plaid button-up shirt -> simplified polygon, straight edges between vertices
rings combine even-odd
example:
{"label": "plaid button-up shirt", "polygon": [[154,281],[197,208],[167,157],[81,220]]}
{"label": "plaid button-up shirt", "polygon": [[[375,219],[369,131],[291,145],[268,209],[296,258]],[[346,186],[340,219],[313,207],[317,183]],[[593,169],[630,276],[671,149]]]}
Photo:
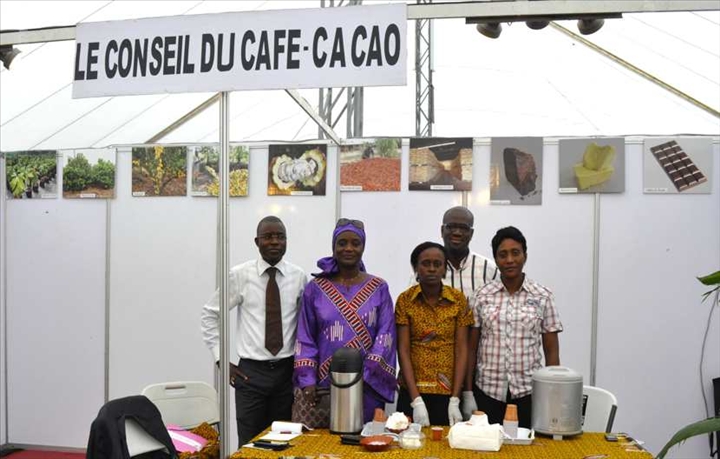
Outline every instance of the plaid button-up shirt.
{"label": "plaid button-up shirt", "polygon": [[561,332],[563,328],[555,305],[553,293],[545,287],[525,277],[524,281],[520,289],[511,296],[500,279],[487,284],[475,293],[472,307],[475,326],[480,328],[480,341],[478,351],[476,385],[489,396],[504,402],[508,388],[513,398],[518,398],[532,393],[532,373],[542,367],[543,360],[542,345],[542,333]]}

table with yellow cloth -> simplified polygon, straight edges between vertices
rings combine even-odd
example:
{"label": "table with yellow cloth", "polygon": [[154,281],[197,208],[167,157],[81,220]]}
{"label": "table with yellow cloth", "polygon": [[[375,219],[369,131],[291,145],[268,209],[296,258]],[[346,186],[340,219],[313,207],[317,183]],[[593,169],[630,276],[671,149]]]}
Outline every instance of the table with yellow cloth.
{"label": "table with yellow cloth", "polygon": [[[449,458],[456,459],[485,457],[495,459],[513,458],[518,459],[623,459],[652,459],[652,455],[645,451],[625,451],[630,443],[609,442],[604,439],[603,433],[586,433],[573,437],[567,437],[562,440],[554,440],[549,437],[536,438],[531,445],[514,445],[504,444],[499,452],[490,452],[463,450],[450,448],[447,438],[449,427],[445,427],[443,441],[431,441],[429,428],[423,428],[426,439],[424,448],[414,450],[402,450],[395,441],[389,450],[382,452],[368,452],[361,446],[341,444],[339,435],[330,434],[328,430],[319,429],[305,433],[290,442],[293,446],[281,452],[252,448],[242,448],[231,455],[231,459],[259,459],[285,457],[307,457],[335,459],[360,459],[364,458],[389,459],[398,459]],[[259,435],[258,438],[267,433],[269,429]]]}

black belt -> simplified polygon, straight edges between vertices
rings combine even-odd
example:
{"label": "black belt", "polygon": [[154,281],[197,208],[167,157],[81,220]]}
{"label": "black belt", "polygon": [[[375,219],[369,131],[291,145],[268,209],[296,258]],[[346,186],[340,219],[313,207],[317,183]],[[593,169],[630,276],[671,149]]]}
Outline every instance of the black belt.
{"label": "black belt", "polygon": [[240,361],[244,363],[253,365],[258,366],[262,366],[267,367],[271,369],[290,363],[294,363],[294,356],[284,358],[280,359],[268,360],[254,360],[245,358],[241,358]]}

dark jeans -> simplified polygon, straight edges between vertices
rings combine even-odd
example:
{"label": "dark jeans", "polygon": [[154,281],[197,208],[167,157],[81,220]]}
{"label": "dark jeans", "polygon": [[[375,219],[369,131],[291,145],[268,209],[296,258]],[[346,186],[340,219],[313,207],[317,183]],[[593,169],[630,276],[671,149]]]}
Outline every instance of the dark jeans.
{"label": "dark jeans", "polygon": [[518,398],[513,398],[508,390],[506,397],[507,402],[503,402],[495,399],[489,396],[482,391],[475,385],[473,385],[473,391],[477,405],[479,410],[484,411],[487,415],[490,423],[498,423],[502,424],[504,417],[507,404],[513,404],[517,405],[518,417],[518,424],[520,427],[531,428],[532,412],[532,396],[530,395]]}
{"label": "dark jeans", "polygon": [[[449,425],[448,410],[450,395],[430,394],[421,394],[420,394],[426,406],[429,415],[430,425],[444,426]],[[413,414],[413,409],[410,404],[412,401],[407,390],[401,387],[399,392],[396,411],[402,412],[411,418]]]}
{"label": "dark jeans", "polygon": [[274,420],[290,421],[293,400],[292,381],[294,356],[275,361],[258,361],[246,359],[240,359],[238,366],[241,372],[248,376],[248,381],[236,380],[235,387],[235,397],[237,428],[239,445],[241,447],[269,426]]}

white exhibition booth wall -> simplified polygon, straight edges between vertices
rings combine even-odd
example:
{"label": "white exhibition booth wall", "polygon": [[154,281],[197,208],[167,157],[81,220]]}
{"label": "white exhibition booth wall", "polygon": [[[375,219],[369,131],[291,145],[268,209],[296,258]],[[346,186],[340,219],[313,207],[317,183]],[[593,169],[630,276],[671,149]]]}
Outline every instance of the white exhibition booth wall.
{"label": "white exhibition booth wall", "polygon": [[[116,198],[109,200],[67,199],[3,200],[6,266],[6,336],[1,340],[7,360],[0,374],[7,385],[0,418],[4,424],[1,443],[85,448],[92,420],[103,403],[106,382],[110,399],[139,393],[147,384],[180,380],[214,381],[214,365],[199,331],[200,309],[216,286],[217,199],[205,197],[133,197],[131,190],[131,148],[117,148]],[[596,384],[613,392],[620,401],[614,430],[630,432],[656,453],[679,427],[705,417],[698,372],[702,340],[710,305],[699,301],[705,289],[694,277],[717,270],[720,257],[720,150],[717,137],[713,139],[712,193],[691,195],[643,195],[643,138],[626,138],[625,193],[600,195],[599,311]],[[473,191],[468,194],[468,207],[476,214],[472,249],[490,256],[490,238],[499,227],[513,225],[523,230],[528,240],[528,275],[553,289],[566,331],[560,335],[561,363],[583,373],[587,385],[590,379],[593,265],[594,194],[558,194],[558,139],[545,139],[542,173],[543,203],[539,206],[506,206],[489,204],[490,140],[478,138],[473,152]],[[462,204],[462,192],[408,190],[408,144],[403,142],[401,192],[342,192],[339,215],[363,220],[367,228],[366,264],[369,271],[388,280],[394,298],[406,288],[410,275],[409,253],[416,244],[426,240],[440,240],[441,215],[449,207]],[[250,150],[249,197],[230,199],[230,261],[233,265],[257,255],[253,240],[258,219],[268,214],[278,215],[285,221],[289,235],[287,258],[313,273],[316,259],[328,255],[336,213],[337,147],[328,145],[327,196],[267,196],[268,145],[256,144]],[[714,318],[705,351],[705,390],[711,404],[710,379],[720,375],[720,320]],[[676,450],[677,457],[701,457],[707,454],[707,437],[697,437]],[[105,322],[109,321],[109,354],[105,356]],[[234,407],[231,412],[231,439],[235,448]],[[106,294],[109,302],[109,317],[105,316]]]}

